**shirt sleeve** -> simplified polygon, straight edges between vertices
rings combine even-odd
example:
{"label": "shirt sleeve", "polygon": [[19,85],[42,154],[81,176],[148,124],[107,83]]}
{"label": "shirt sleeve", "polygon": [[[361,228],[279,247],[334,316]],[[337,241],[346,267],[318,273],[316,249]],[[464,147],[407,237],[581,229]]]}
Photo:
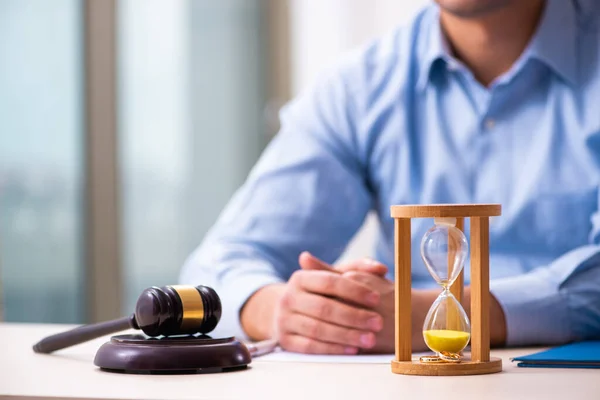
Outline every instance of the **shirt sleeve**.
{"label": "shirt sleeve", "polygon": [[353,235],[358,231],[371,207],[372,197],[366,181],[365,169],[357,156],[354,121],[358,116],[348,80],[341,74],[329,74],[283,109],[281,115],[281,129],[268,146],[242,186],[234,195],[200,245],[185,262],[180,277],[180,282],[188,284],[201,284],[213,287],[221,298],[223,311],[221,321],[214,333],[248,338],[240,325],[239,312],[249,297],[265,285],[286,281],[297,268],[300,252],[309,251],[328,262],[334,262],[342,253]]}
{"label": "shirt sleeve", "polygon": [[505,313],[507,328],[507,346],[552,345],[591,339],[600,337],[600,214],[597,210],[592,217],[592,231],[589,236],[590,243],[565,254],[548,265],[542,266],[526,274],[494,280],[490,282],[490,291],[497,299]]}

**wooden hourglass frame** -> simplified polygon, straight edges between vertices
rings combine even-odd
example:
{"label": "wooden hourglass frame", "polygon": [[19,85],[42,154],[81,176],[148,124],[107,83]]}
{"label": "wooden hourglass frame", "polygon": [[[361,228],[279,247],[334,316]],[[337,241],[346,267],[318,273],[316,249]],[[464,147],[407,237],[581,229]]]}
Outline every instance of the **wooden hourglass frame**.
{"label": "wooden hourglass frame", "polygon": [[[395,224],[395,357],[391,364],[392,372],[397,374],[414,375],[465,375],[488,374],[502,371],[502,359],[490,357],[489,309],[490,305],[489,280],[489,218],[501,215],[501,206],[497,204],[441,204],[439,205],[395,205],[391,207],[391,214]],[[471,310],[470,314],[471,334],[470,340],[471,350],[470,356],[465,355],[460,363],[425,363],[412,357],[411,296],[411,218],[456,218],[456,227],[463,231],[465,218],[470,218],[470,261],[471,283]],[[464,287],[464,267],[450,289],[457,301],[462,302]]]}

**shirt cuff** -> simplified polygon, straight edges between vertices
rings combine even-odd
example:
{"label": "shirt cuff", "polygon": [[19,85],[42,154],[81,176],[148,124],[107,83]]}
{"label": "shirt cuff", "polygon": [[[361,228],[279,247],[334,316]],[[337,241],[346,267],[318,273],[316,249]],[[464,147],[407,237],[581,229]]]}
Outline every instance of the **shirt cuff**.
{"label": "shirt cuff", "polygon": [[571,335],[568,306],[565,296],[559,291],[553,279],[548,279],[547,275],[549,271],[543,269],[539,269],[528,274],[494,280],[490,281],[490,293],[495,296],[504,312],[507,332],[506,346],[521,346],[550,345],[567,342]]}
{"label": "shirt cuff", "polygon": [[[248,299],[256,292],[265,286],[282,282],[278,277],[267,273],[253,273],[251,274],[243,274],[234,278],[228,279],[226,283],[220,284],[221,290],[219,294],[222,305],[222,316],[219,323],[213,332],[208,335],[216,337],[227,337],[234,336],[239,340],[250,340],[242,327],[240,319],[240,311]],[[260,316],[255,317],[260,318]]]}

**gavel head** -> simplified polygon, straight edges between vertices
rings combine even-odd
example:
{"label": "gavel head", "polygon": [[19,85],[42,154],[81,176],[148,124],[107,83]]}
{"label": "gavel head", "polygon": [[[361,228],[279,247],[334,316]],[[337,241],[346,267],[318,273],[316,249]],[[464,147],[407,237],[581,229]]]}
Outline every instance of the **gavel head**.
{"label": "gavel head", "polygon": [[221,317],[222,312],[220,299],[216,292],[210,287],[202,286],[171,285],[160,287],[150,287],[141,294],[137,302],[134,315],[135,323],[146,335],[154,337],[159,336],[169,336],[211,332],[217,325]]}

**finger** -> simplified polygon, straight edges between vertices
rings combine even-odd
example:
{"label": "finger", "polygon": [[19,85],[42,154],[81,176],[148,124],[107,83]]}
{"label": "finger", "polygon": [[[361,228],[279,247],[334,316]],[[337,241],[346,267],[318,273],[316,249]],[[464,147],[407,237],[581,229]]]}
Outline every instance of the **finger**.
{"label": "finger", "polygon": [[343,277],[344,277],[356,282],[359,282],[373,290],[377,291],[381,296],[393,289],[392,283],[386,279],[382,277],[376,276],[372,274],[358,271],[351,271],[343,273]]}
{"label": "finger", "polygon": [[377,276],[366,272],[358,271],[351,271],[343,273],[342,277],[343,277],[362,284],[373,290],[375,290],[381,294],[382,285],[388,286],[391,282],[381,276]]}
{"label": "finger", "polygon": [[334,267],[308,252],[302,252],[299,258],[299,263],[303,270],[324,270],[336,272],[358,271],[362,271],[374,274],[382,277],[386,275],[388,271],[388,267],[382,263],[367,257],[358,260],[354,260],[338,264]]}
{"label": "finger", "polygon": [[355,260],[347,262],[341,263],[335,268],[342,273],[350,271],[360,271],[370,273],[379,276],[384,277],[388,272],[388,267],[384,264],[370,258],[362,258],[364,259]]}
{"label": "finger", "polygon": [[375,346],[376,342],[375,334],[372,332],[343,327],[336,325],[300,314],[296,313],[287,316],[285,322],[282,327],[282,330],[287,333],[296,334],[320,341],[324,342],[341,344],[347,346],[369,349]]}
{"label": "finger", "polygon": [[333,297],[368,307],[373,307],[379,304],[380,298],[378,291],[370,289],[367,285],[361,283],[344,277],[341,275],[325,271],[296,271],[290,279],[290,283],[294,286],[305,291],[322,295]]}
{"label": "finger", "polygon": [[279,343],[282,348],[287,351],[309,354],[350,354],[348,355],[357,354],[358,349],[354,347],[345,346],[333,343],[328,343],[302,336],[293,334],[286,334],[279,339]]}
{"label": "finger", "polygon": [[284,307],[290,310],[324,321],[338,325],[361,330],[367,330],[377,332],[381,330],[383,326],[383,319],[379,314],[373,311],[355,307],[343,303],[337,300],[311,293],[302,291],[295,291],[287,295],[282,299]]}
{"label": "finger", "polygon": [[327,271],[336,272],[334,268],[330,265],[317,257],[313,255],[309,252],[305,251],[300,254],[299,259],[299,263],[302,269],[307,270],[323,270]]}

